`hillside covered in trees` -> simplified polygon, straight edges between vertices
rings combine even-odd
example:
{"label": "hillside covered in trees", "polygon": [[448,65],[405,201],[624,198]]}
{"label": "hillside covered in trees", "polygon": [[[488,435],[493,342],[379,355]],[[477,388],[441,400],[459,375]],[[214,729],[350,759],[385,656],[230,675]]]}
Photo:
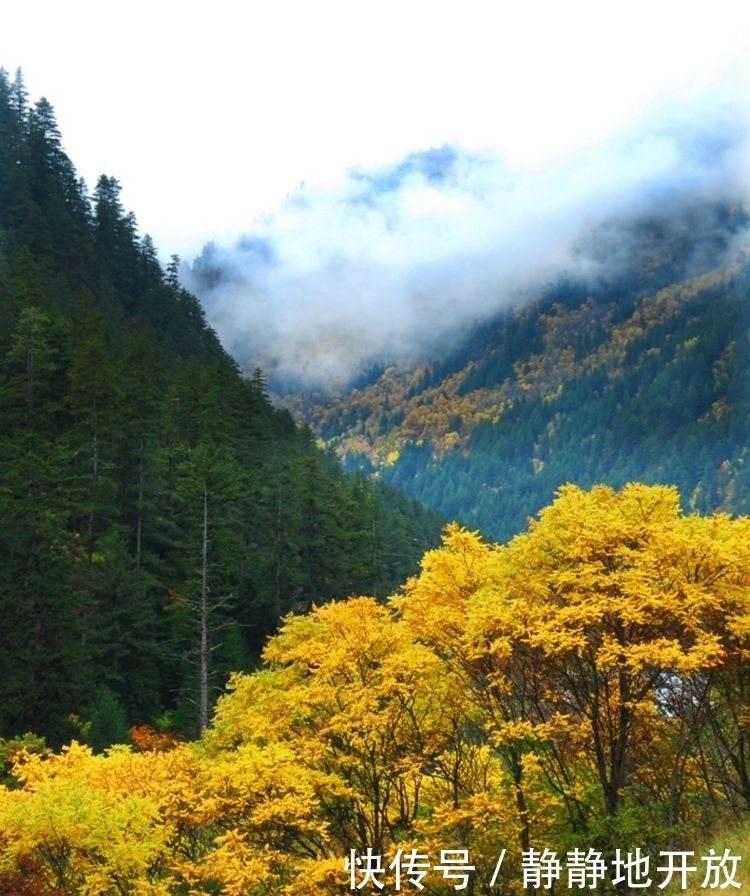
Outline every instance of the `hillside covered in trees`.
{"label": "hillside covered in trees", "polygon": [[453,348],[430,362],[376,369],[339,393],[287,396],[284,404],[306,419],[352,470],[366,471],[411,493],[427,506],[496,538],[507,539],[524,527],[528,517],[550,502],[557,488],[570,480],[586,488],[603,481],[617,488],[632,480],[677,484],[686,508],[746,513],[750,507],[750,277],[748,211],[743,206],[714,203],[688,196],[647,217],[610,223],[582,237],[578,252],[595,274],[562,276],[530,299],[473,327]]}
{"label": "hillside covered in trees", "polygon": [[197,299],[179,286],[176,257],[163,270],[151,239],[139,233],[135,216],[122,207],[118,180],[102,175],[90,196],[63,149],[52,106],[45,98],[30,104],[20,72],[13,79],[0,70],[0,654],[0,738],[31,731],[59,744],[75,735],[100,748],[125,736],[129,725],[149,723],[194,733],[205,725],[214,700],[229,671],[251,668],[282,614],[356,592],[384,596],[413,571],[424,550],[438,541],[441,523],[411,500],[361,477],[346,477],[334,455],[320,451],[311,432],[269,403],[262,372],[244,379],[209,327]]}

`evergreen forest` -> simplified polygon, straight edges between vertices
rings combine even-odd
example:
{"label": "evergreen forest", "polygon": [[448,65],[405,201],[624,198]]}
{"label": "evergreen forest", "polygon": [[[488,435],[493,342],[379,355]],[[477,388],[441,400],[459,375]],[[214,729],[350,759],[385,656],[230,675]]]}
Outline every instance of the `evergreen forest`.
{"label": "evergreen forest", "polygon": [[193,735],[204,727],[229,671],[253,668],[265,640],[284,614],[356,592],[384,596],[414,571],[424,550],[438,541],[441,521],[413,501],[382,485],[344,474],[334,454],[320,450],[312,433],[270,403],[261,371],[244,378],[208,326],[198,300],[179,285],[176,256],[163,268],[150,237],[139,234],[135,216],[123,208],[117,179],[102,174],[90,195],[64,151],[52,106],[45,98],[30,104],[20,71],[14,77],[0,71],[0,623],[0,738],[31,731],[57,745],[76,736],[99,749],[126,736],[130,726],[148,724]]}

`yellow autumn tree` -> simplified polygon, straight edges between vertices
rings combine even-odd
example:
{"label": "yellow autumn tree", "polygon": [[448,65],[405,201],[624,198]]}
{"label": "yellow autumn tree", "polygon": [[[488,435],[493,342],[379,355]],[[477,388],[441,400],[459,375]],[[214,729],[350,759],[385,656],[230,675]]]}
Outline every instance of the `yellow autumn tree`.
{"label": "yellow autumn tree", "polygon": [[[281,843],[287,859],[285,885],[290,893],[325,892],[325,886],[341,886],[343,859],[353,850],[362,855],[368,848],[389,863],[400,849],[435,856],[444,848],[473,848],[474,858],[491,871],[500,845],[514,840],[512,798],[498,762],[485,745],[476,741],[477,709],[457,675],[431,645],[420,639],[401,616],[398,601],[383,605],[369,598],[355,598],[314,609],[310,616],[289,618],[265,651],[266,668],[258,674],[234,677],[229,694],[220,702],[206,745],[223,762],[244,762],[240,755],[286,754],[290,769],[286,785],[287,831],[295,835],[282,839],[282,827],[266,843]],[[254,829],[258,815],[248,812],[244,824]],[[311,783],[303,800],[298,790]]]}
{"label": "yellow autumn tree", "polygon": [[512,788],[521,847],[540,842],[574,843],[581,838],[604,845],[654,842],[709,820],[727,802],[743,803],[750,794],[747,785],[750,680],[747,671],[749,641],[750,524],[746,518],[684,516],[675,488],[632,484],[618,492],[602,485],[587,491],[569,484],[523,533],[502,546],[485,544],[478,535],[450,525],[440,548],[425,555],[421,573],[406,584],[402,595],[391,602],[419,642],[429,645],[459,679],[476,708],[474,735],[496,755]]}
{"label": "yellow autumn tree", "polygon": [[94,755],[88,747],[73,743],[57,754],[42,756],[29,754],[19,757],[13,773],[23,785],[22,789],[0,790],[0,841],[5,840],[0,856],[0,871],[11,875],[30,860],[38,870],[38,876],[48,890],[69,893],[137,893],[146,896],[160,896],[169,892],[164,871],[172,864],[192,800],[192,779],[196,768],[186,747],[166,753],[132,754],[127,746],[114,748],[106,755]]}
{"label": "yellow autumn tree", "polygon": [[218,746],[248,746],[289,750],[308,776],[314,771],[319,774],[319,818],[324,819],[328,845],[308,843],[308,853],[346,855],[349,849],[373,849],[384,854],[390,845],[409,831],[420,812],[423,780],[440,756],[452,731],[446,719],[454,710],[449,695],[451,683],[441,676],[440,661],[430,649],[409,640],[407,630],[395,619],[390,608],[368,598],[356,598],[315,608],[309,616],[290,618],[263,654],[269,668],[259,675],[235,677],[229,695],[219,703],[212,732],[207,737],[208,743]]}
{"label": "yellow autumn tree", "polygon": [[[711,705],[707,682],[730,661],[730,641],[747,627],[750,562],[747,519],[683,517],[676,489],[632,484],[617,492],[601,485],[589,491],[566,485],[530,528],[499,551],[494,579],[469,599],[466,650],[475,670],[474,681],[482,684],[496,713],[494,738],[502,744],[505,729],[527,731],[526,742],[562,802],[571,830],[601,837],[604,844],[622,836],[627,807],[632,826],[642,823],[636,809],[654,799],[653,777],[683,782],[697,745],[703,718]],[[673,786],[667,796],[662,822],[674,826],[680,819],[681,786]]]}

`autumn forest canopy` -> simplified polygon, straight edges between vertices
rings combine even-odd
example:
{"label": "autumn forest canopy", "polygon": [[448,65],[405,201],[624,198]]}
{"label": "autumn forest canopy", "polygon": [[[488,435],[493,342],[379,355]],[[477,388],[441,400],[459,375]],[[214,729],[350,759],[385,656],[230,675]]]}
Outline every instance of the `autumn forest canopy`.
{"label": "autumn forest canopy", "polygon": [[[153,244],[122,205],[118,180],[102,175],[90,194],[64,151],[51,104],[29,101],[22,78],[0,70],[0,744],[0,896],[268,894],[423,891],[438,896],[455,892],[460,879],[440,872],[440,862],[465,850],[469,893],[532,892],[522,879],[522,857],[546,849],[593,875],[572,889],[661,891],[663,855],[691,857],[697,885],[731,887],[738,860],[725,833],[750,815],[750,519],[747,515],[747,357],[747,261],[684,283],[649,280],[617,307],[610,284],[606,304],[558,284],[536,305],[479,329],[457,353],[412,375],[385,370],[352,391],[348,407],[299,399],[293,410],[311,410],[329,445],[272,402],[263,372],[243,373],[218,342],[197,298],[181,286],[177,257],[163,268]],[[470,521],[494,518],[496,527],[446,523],[451,481],[454,496],[477,498]],[[670,403],[674,446],[651,438],[665,420],[656,395],[665,385],[686,400]],[[637,424],[644,454],[610,477],[625,438]],[[576,453],[590,476],[561,477]],[[572,435],[581,407],[588,427],[580,445]],[[411,477],[427,507],[400,491]],[[468,473],[473,452],[482,470]]]}

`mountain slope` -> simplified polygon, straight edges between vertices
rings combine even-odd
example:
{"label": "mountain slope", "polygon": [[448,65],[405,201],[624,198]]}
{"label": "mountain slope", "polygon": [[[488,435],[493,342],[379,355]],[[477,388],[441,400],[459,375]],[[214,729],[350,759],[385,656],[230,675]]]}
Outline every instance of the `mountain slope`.
{"label": "mountain slope", "polygon": [[[429,365],[386,369],[359,387],[333,397],[296,398],[288,405],[304,415],[351,469],[364,469],[403,489],[448,517],[457,518],[494,538],[507,538],[523,528],[527,517],[549,502],[556,488],[570,480],[585,487],[600,481],[618,487],[630,480],[677,483],[687,506],[706,512],[718,509],[744,513],[750,509],[747,448],[750,414],[747,373],[750,368],[750,260],[743,243],[748,214],[741,208],[693,205],[678,218],[642,221],[630,226],[627,241],[618,227],[595,235],[601,262],[596,280],[559,279],[534,300],[477,327],[456,350]],[[616,264],[606,262],[620,246]]]}
{"label": "mountain slope", "polygon": [[20,73],[12,81],[0,68],[0,555],[0,738],[31,730],[56,742],[83,735],[98,749],[127,735],[127,725],[172,721],[184,733],[201,727],[229,671],[250,667],[283,614],[355,592],[385,596],[415,570],[425,549],[438,542],[441,520],[384,485],[345,475],[334,455],[321,451],[310,431],[270,404],[263,375],[242,376],[207,323],[198,300],[179,285],[176,258],[163,271],[150,238],[139,235],[135,217],[122,208],[118,181],[102,175],[91,197],[64,151],[51,106],[45,99],[30,106]]}

